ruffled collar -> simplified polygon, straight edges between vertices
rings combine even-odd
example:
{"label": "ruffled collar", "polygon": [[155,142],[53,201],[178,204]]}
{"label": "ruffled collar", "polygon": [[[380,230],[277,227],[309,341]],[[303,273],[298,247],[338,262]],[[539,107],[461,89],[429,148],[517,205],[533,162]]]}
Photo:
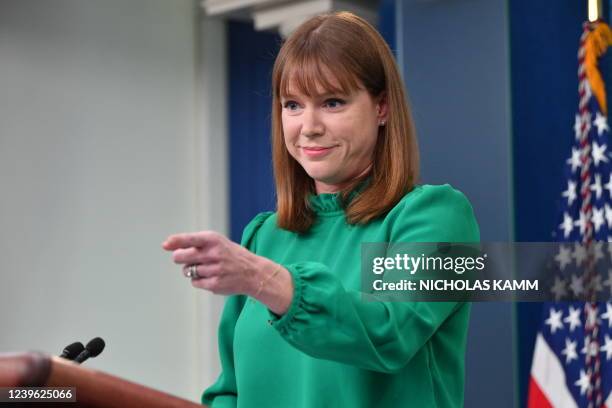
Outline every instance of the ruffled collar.
{"label": "ruffled collar", "polygon": [[312,194],[309,195],[308,200],[310,207],[314,212],[318,214],[327,213],[332,213],[344,210],[341,202],[339,193],[323,193],[318,195]]}
{"label": "ruffled collar", "polygon": [[[343,212],[345,208],[342,203],[340,193],[323,193],[321,194],[309,194],[308,201],[311,209],[317,214],[330,214],[338,212]],[[349,195],[346,206],[365,189],[371,179],[370,177],[369,177],[359,184],[355,188]]]}

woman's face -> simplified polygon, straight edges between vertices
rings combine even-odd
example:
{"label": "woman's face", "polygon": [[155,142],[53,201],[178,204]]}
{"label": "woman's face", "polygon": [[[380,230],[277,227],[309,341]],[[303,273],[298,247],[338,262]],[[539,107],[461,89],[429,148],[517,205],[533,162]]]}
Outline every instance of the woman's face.
{"label": "woman's face", "polygon": [[360,89],[349,94],[327,93],[321,86],[317,86],[317,94],[310,97],[300,93],[290,82],[288,95],[281,97],[282,113],[282,124],[286,148],[293,158],[299,162],[309,176],[314,179],[317,194],[336,192],[340,190],[353,179],[370,170],[381,121],[385,121],[387,110],[384,100],[374,100],[367,91]]}

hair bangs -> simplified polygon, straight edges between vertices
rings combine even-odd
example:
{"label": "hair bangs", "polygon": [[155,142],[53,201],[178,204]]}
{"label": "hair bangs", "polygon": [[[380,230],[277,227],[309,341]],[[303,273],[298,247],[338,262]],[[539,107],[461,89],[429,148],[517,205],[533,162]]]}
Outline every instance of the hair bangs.
{"label": "hair bangs", "polygon": [[361,87],[357,76],[346,67],[338,57],[338,61],[333,61],[329,58],[323,58],[324,53],[315,52],[290,56],[287,60],[281,74],[279,90],[279,97],[285,97],[293,94],[291,92],[298,92],[309,97],[314,97],[320,94],[329,93],[338,93],[349,94]]}

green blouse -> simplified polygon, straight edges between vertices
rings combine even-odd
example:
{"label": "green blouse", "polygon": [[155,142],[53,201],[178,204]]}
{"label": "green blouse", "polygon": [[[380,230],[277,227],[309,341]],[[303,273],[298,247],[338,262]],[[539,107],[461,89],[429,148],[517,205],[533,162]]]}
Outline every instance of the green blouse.
{"label": "green blouse", "polygon": [[437,186],[423,185],[415,188],[384,216],[365,225],[348,225],[337,194],[311,195],[310,202],[317,215],[317,221],[305,235],[277,228],[275,213],[266,212],[257,215],[244,230],[241,244],[251,251],[283,265],[292,274],[295,290],[289,310],[279,318],[260,303],[243,295],[228,296],[219,326],[219,346],[222,372],[216,382],[203,392],[202,402],[215,408],[226,407],[304,408],[309,407],[418,407],[463,407],[464,381],[464,358],[470,307],[468,303],[423,302],[366,302],[361,299],[360,251],[362,242],[479,242],[479,229],[470,204],[463,194],[448,185]]}

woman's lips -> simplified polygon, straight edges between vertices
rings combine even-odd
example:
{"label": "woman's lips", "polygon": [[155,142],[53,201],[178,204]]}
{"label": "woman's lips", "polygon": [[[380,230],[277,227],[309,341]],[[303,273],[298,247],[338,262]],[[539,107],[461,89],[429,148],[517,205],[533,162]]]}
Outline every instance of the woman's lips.
{"label": "woman's lips", "polygon": [[321,157],[329,153],[336,146],[332,146],[330,147],[302,147],[303,152],[309,157]]}

